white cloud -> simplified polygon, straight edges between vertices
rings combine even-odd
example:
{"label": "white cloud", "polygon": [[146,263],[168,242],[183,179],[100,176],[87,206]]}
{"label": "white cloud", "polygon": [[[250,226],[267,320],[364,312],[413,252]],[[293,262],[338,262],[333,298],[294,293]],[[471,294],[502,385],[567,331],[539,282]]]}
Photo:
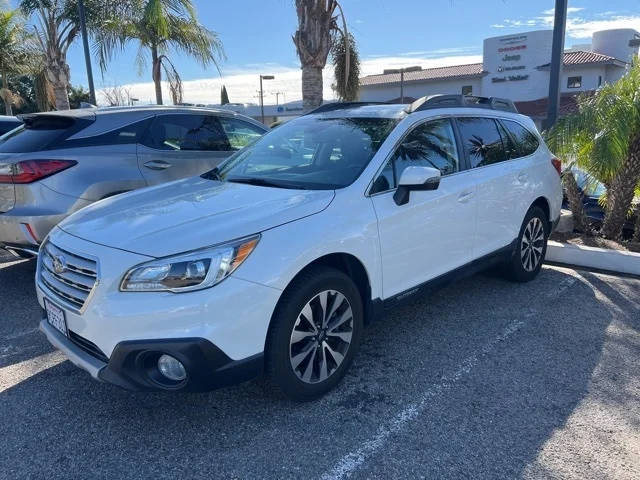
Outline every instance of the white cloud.
{"label": "white cloud", "polygon": [[[598,14],[596,19],[588,19],[582,16],[574,15],[584,10],[582,7],[569,7],[568,12],[566,30],[568,37],[575,39],[584,39],[591,38],[594,32],[607,29],[632,28],[640,31],[640,15],[616,15],[611,12],[605,12],[609,15]],[[509,28],[534,27],[553,28],[554,20],[554,9],[542,11],[542,15],[531,19],[505,19],[502,23],[492,25],[491,28]]]}
{"label": "white cloud", "polygon": [[[263,82],[265,104],[276,104],[276,92],[280,92],[279,103],[301,100],[301,69],[271,63],[259,65],[248,65],[244,67],[230,67],[225,70],[226,74],[224,78],[208,78],[183,81],[184,101],[192,103],[215,104],[220,103],[220,87],[225,84],[231,102],[258,104],[259,74],[274,74],[275,79]],[[482,62],[482,55],[452,55],[435,58],[425,55],[412,55],[408,53],[395,56],[371,56],[361,61],[361,76],[379,74],[388,68],[398,68],[419,65],[426,68]],[[139,99],[141,104],[154,103],[155,91],[152,81],[121,85],[128,90],[131,96]],[[334,82],[333,69],[329,66],[323,71],[324,87],[324,100],[330,100],[336,97],[330,86]],[[163,94],[166,101],[170,98],[168,87],[163,85]],[[111,86],[117,83],[106,81],[104,86]],[[101,103],[102,96],[99,90],[97,100]]]}

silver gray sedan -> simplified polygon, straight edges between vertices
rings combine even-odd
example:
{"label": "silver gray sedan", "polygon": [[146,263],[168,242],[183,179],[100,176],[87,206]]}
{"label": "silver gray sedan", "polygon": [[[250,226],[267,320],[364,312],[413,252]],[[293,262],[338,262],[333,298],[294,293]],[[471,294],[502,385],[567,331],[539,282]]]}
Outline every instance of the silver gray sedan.
{"label": "silver gray sedan", "polygon": [[201,174],[214,168],[224,159],[268,131],[264,125],[247,117],[225,110],[205,108],[148,106],[86,109],[25,115],[20,117],[24,124],[0,137],[0,246],[19,256],[36,255],[39,245],[52,228],[70,214],[96,201],[127,191]]}

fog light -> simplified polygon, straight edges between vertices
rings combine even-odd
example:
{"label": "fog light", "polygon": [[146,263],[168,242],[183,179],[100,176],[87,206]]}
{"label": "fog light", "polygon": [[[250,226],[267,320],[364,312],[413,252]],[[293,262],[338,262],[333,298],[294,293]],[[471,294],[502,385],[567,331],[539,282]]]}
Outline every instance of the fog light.
{"label": "fog light", "polygon": [[162,375],[171,380],[178,382],[186,379],[186,371],[182,363],[173,357],[169,355],[164,354],[159,357],[158,362],[158,368]]}

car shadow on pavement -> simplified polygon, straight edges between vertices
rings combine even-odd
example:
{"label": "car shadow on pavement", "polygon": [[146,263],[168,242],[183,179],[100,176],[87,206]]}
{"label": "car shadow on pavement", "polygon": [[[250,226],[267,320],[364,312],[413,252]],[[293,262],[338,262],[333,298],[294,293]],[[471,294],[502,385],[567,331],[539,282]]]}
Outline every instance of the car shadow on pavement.
{"label": "car shadow on pavement", "polygon": [[[623,311],[637,333],[639,306],[598,278],[584,273],[591,285],[557,269],[545,269],[538,279],[528,284],[512,284],[490,275],[478,275],[385,314],[385,318],[369,327],[351,372],[336,391],[313,403],[295,404],[273,394],[262,380],[203,394],[130,393],[95,381],[67,361],[45,370],[0,393],[3,420],[0,431],[6,447],[0,454],[0,462],[22,473],[39,464],[39,474],[138,476],[210,475],[271,478],[291,478],[306,475],[318,476],[332,468],[346,453],[353,452],[423,398],[420,414],[401,428],[361,467],[361,477],[380,476],[389,478],[430,477],[518,477],[534,461],[547,440],[563,425],[590,390],[591,378],[600,361],[608,327]],[[470,357],[478,360],[449,387],[430,395]],[[497,342],[502,332],[516,325],[516,334]],[[608,300],[595,296],[593,284]],[[489,352],[482,349],[493,341],[496,347]],[[612,402],[624,402],[625,398],[610,398]],[[554,293],[562,284],[566,290]]]}

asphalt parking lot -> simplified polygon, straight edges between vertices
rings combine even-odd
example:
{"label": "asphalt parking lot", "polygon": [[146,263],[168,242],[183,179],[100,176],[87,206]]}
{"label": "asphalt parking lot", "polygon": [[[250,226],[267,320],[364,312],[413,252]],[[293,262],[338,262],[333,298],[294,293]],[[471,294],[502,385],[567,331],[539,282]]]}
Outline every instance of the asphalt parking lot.
{"label": "asphalt parking lot", "polygon": [[514,285],[490,274],[477,275],[392,312],[368,329],[364,343],[350,373],[336,391],[313,403],[295,404],[274,394],[263,379],[205,394],[168,394],[132,393],[96,382],[57,353],[36,329],[40,314],[33,290],[34,263],[0,257],[0,478],[419,478],[640,478],[640,280],[549,267],[531,284]]}

